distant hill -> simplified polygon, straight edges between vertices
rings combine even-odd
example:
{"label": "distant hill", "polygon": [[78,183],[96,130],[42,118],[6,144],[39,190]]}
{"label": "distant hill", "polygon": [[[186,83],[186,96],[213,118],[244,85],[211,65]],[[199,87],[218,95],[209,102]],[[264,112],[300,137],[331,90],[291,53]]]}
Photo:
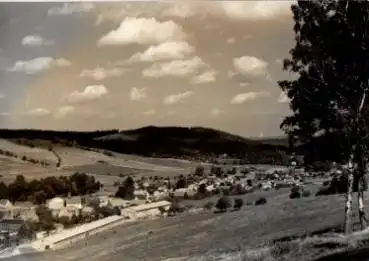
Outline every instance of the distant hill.
{"label": "distant hill", "polygon": [[249,139],[236,135],[221,131],[208,128],[198,127],[184,128],[186,127],[164,127],[148,126],[142,128],[122,131],[114,130],[85,132],[65,131],[33,130],[29,129],[19,130],[14,130],[4,129],[0,130],[0,138],[19,141],[37,146],[45,146],[51,143],[58,143],[70,146],[79,146],[109,150],[122,153],[158,157],[168,157],[205,160],[211,158],[217,157],[222,154],[226,154],[233,158],[241,158],[251,163],[281,163],[285,161],[287,150],[287,141],[282,138],[268,140],[268,139],[259,140]]}

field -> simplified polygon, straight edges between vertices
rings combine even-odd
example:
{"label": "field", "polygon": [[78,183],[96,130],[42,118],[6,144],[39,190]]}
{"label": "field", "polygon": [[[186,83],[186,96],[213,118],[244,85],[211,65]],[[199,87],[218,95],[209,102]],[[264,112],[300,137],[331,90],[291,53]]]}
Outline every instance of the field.
{"label": "field", "polygon": [[[344,199],[342,195],[336,195],[316,198],[314,197],[292,200],[288,198],[289,189],[282,189],[268,196],[268,204],[259,206],[246,206],[240,211],[220,214],[208,213],[167,218],[151,221],[145,221],[124,225],[112,231],[91,238],[86,242],[80,242],[67,249],[38,254],[30,254],[7,259],[8,260],[46,261],[79,260],[88,260],[95,261],[101,260],[120,261],[123,257],[125,261],[141,260],[157,261],[162,260],[181,260],[176,258],[184,258],[183,260],[253,260],[251,259],[242,259],[241,254],[245,255],[253,250],[263,248],[275,240],[291,237],[307,235],[338,227],[342,224],[343,219]],[[302,257],[297,252],[289,253],[293,256],[285,260],[314,260],[314,255],[319,255],[319,249],[312,249]],[[261,195],[256,193],[244,196],[250,200]],[[214,259],[210,257],[219,255],[224,255],[219,259]],[[153,231],[148,237],[148,231]],[[265,192],[260,192],[265,196]]]}
{"label": "field", "polygon": [[[108,156],[102,153],[70,147],[58,145],[53,147],[54,151],[61,159],[61,164],[60,168],[56,168],[57,157],[50,150],[39,148],[31,148],[27,146],[16,144],[9,141],[0,139],[0,145],[3,150],[11,152],[18,156],[18,159],[12,157],[0,155],[0,180],[9,183],[15,179],[16,175],[23,175],[28,179],[38,179],[50,176],[70,175],[76,172],[83,172],[92,175],[104,185],[104,191],[107,193],[113,193],[116,189],[113,185],[114,182],[121,181],[121,177],[130,176],[177,176],[182,173],[187,173],[192,170],[197,165],[190,162],[170,159],[162,159],[146,158],[138,156],[113,153],[114,156]],[[22,156],[33,159],[49,161],[52,165],[46,167],[20,160]]]}

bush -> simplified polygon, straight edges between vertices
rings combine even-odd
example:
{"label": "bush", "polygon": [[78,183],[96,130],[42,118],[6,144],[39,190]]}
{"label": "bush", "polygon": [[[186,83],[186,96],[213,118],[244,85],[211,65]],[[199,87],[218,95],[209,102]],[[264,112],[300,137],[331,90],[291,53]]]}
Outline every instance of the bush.
{"label": "bush", "polygon": [[290,199],[299,198],[301,197],[301,193],[299,188],[296,186],[295,186],[291,188],[291,191],[289,197]]}
{"label": "bush", "polygon": [[243,203],[243,199],[239,198],[236,198],[234,201],[234,203],[233,208],[237,210],[241,209],[243,205],[244,201]]}
{"label": "bush", "polygon": [[267,202],[266,198],[263,197],[259,198],[259,199],[255,201],[255,205],[260,205],[268,203]]}
{"label": "bush", "polygon": [[220,198],[219,199],[215,206],[218,210],[223,211],[227,211],[228,208],[231,207],[231,202],[229,198],[225,196],[224,196]]}
{"label": "bush", "polygon": [[205,171],[204,167],[202,165],[198,165],[200,166],[197,166],[195,170],[195,174],[196,176],[200,176],[202,177],[204,175]]}

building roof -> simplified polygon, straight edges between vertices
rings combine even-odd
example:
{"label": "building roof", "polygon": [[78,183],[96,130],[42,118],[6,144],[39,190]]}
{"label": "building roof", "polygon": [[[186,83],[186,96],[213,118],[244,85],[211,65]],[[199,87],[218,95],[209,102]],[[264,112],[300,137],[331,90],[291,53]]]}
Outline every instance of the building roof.
{"label": "building roof", "polygon": [[158,201],[160,202],[155,202],[147,204],[144,204],[136,206],[125,208],[124,210],[130,211],[134,211],[138,212],[152,209],[156,208],[163,207],[171,205],[171,203],[167,201]]}
{"label": "building roof", "polygon": [[95,221],[88,223],[69,229],[64,230],[56,234],[54,234],[44,238],[44,241],[53,244],[57,243],[64,240],[80,234],[85,233],[92,230],[103,226],[113,222],[116,221],[124,219],[124,217],[115,215],[106,218]]}
{"label": "building roof", "polygon": [[1,223],[4,224],[14,224],[23,225],[24,223],[25,222],[21,219],[4,219],[0,220],[0,225]]}
{"label": "building roof", "polygon": [[0,207],[4,207],[9,204],[12,205],[10,201],[7,199],[0,199]]}

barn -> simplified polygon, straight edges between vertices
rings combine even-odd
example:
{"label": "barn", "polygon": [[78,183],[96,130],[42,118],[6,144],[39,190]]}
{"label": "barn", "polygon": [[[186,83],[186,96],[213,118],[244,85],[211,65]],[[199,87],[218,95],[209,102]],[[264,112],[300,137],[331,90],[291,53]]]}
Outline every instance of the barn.
{"label": "barn", "polygon": [[171,207],[171,203],[167,201],[160,201],[158,202],[154,202],[152,203],[129,207],[122,210],[122,215],[126,216],[132,219],[139,219],[144,218],[153,217],[157,216],[161,214],[159,208],[163,208],[167,210]]}
{"label": "barn", "polygon": [[70,245],[78,241],[83,240],[87,240],[90,236],[104,231],[127,222],[127,221],[124,217],[115,215],[102,219],[69,229],[64,230],[55,234],[50,235],[44,238],[38,240],[34,242],[34,247],[40,250],[44,250],[62,248]]}

